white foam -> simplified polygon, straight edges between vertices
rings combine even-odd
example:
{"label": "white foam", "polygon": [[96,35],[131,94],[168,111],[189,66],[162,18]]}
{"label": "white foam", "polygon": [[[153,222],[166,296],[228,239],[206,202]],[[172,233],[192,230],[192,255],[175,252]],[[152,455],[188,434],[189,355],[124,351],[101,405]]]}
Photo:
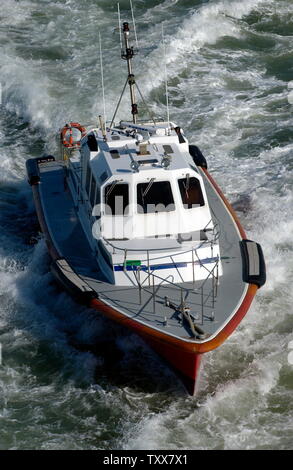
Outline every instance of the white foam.
{"label": "white foam", "polygon": [[[255,360],[244,372],[242,377],[224,384],[217,387],[216,392],[206,398],[199,403],[192,399],[184,400],[180,398],[170,406],[160,413],[150,414],[139,423],[133,430],[129,431],[125,439],[124,449],[178,449],[182,448],[193,449],[229,449],[258,448],[261,439],[255,439],[255,433],[259,431],[258,421],[267,409],[267,398],[278,382],[281,365],[272,355],[268,358]],[[269,412],[265,419],[265,427],[270,422],[271,418]]]}
{"label": "white foam", "polygon": [[[169,74],[175,76],[178,74],[178,67],[186,62],[190,54],[195,54],[205,45],[210,45],[214,44],[221,38],[228,36],[239,38],[242,36],[242,25],[235,21],[246,15],[255,8],[266,1],[264,0],[250,0],[243,2],[238,0],[236,1],[222,1],[202,6],[193,13],[191,17],[184,21],[182,25],[178,30],[175,36],[166,36],[167,50],[166,58],[168,67]],[[151,89],[149,81],[151,76],[151,87],[155,86],[159,82],[164,80],[164,73],[160,65],[163,54],[163,49],[160,45],[151,58],[152,62],[156,64],[149,68],[148,79],[144,85],[144,89]],[[174,67],[170,67],[174,62]]]}
{"label": "white foam", "polygon": [[34,6],[32,2],[27,0],[22,0],[22,2],[15,0],[1,0],[1,20],[4,21],[7,26],[17,26],[24,23],[30,16],[32,8]]}
{"label": "white foam", "polygon": [[293,91],[289,93],[288,96],[288,102],[291,104],[293,104]]}
{"label": "white foam", "polygon": [[8,56],[2,56],[2,65],[1,70],[3,97],[3,104],[9,112],[14,113],[18,116],[23,118],[29,122],[31,126],[40,128],[44,130],[51,128],[56,115],[54,111],[55,101],[50,96],[49,91],[51,84],[49,77],[40,75],[38,67],[34,67],[34,64],[19,58],[12,58]]}

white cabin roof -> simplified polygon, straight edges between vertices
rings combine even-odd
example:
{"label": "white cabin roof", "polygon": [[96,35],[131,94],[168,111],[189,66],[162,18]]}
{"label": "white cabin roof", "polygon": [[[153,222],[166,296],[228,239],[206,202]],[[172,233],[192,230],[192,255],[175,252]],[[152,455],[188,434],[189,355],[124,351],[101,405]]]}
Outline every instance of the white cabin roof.
{"label": "white cabin roof", "polygon": [[[107,178],[103,177],[103,179],[108,179],[112,176],[125,177],[138,173],[150,172],[150,171],[159,173],[183,169],[191,171],[187,162],[190,158],[188,150],[188,143],[186,139],[184,143],[180,143],[178,136],[174,129],[169,131],[165,122],[159,127],[143,125],[140,132],[138,124],[135,130],[130,129],[133,135],[127,135],[123,129],[116,128],[107,131],[105,139],[100,129],[94,129],[90,132],[94,134],[98,144],[98,151],[94,152],[90,152],[90,165],[94,174],[99,175],[107,172]],[[169,167],[165,170],[162,165],[162,161],[167,158],[169,162]],[[139,164],[136,171],[130,166],[133,162]],[[154,133],[146,131],[149,129]]]}

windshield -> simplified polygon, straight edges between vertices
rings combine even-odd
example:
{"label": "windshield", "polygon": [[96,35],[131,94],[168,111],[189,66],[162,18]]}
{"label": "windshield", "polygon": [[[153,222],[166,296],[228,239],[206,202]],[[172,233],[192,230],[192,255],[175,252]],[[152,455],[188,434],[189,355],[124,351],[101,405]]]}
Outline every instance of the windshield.
{"label": "windshield", "polygon": [[178,180],[179,188],[183,205],[184,205],[185,209],[191,209],[197,207],[204,206],[204,198],[202,192],[200,183],[198,179],[194,177],[191,177],[187,174],[186,177]]}
{"label": "windshield", "polygon": [[119,215],[126,215],[126,210],[129,205],[129,189],[128,184],[124,183],[117,183],[115,181],[105,187],[105,200],[104,200],[106,207],[106,215],[110,215],[114,216]]}
{"label": "windshield", "polygon": [[154,181],[153,179],[148,182],[144,183],[137,184],[137,205],[138,213],[148,213],[167,212],[174,211],[175,209],[174,201],[170,183],[169,181]]}

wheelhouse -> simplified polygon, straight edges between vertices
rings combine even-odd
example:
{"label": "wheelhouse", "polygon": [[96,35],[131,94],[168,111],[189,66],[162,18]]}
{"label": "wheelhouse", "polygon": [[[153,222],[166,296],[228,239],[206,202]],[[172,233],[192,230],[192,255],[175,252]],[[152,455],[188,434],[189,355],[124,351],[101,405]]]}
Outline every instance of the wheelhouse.
{"label": "wheelhouse", "polygon": [[[108,239],[122,239],[159,237],[177,237],[179,233],[193,232],[203,230],[209,223],[211,218],[204,187],[200,175],[196,174],[189,169],[184,171],[152,173],[151,171],[146,174],[136,173],[126,179],[118,178],[114,175],[101,186],[99,197],[95,196],[95,200],[101,203],[101,237]],[[90,194],[96,192],[96,184],[92,178]]]}

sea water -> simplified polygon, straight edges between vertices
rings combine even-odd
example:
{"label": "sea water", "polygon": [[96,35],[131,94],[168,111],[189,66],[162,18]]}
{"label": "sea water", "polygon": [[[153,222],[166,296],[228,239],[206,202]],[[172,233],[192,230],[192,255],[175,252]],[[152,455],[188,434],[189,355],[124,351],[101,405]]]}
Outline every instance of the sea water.
{"label": "sea water", "polygon": [[[259,292],[247,315],[231,337],[218,349],[205,355],[197,395],[191,399],[171,371],[139,338],[90,310],[77,304],[57,286],[50,272],[50,260],[42,237],[35,246],[29,244],[30,237],[38,237],[38,227],[30,188],[26,181],[25,162],[28,158],[57,152],[55,135],[68,120],[94,124],[103,107],[99,50],[99,32],[102,40],[107,119],[111,119],[126,78],[125,62],[121,62],[116,2],[107,0],[1,0],[0,25],[0,383],[0,449],[293,449],[293,241],[293,131],[293,107],[290,93],[293,77],[293,6],[291,0],[134,0],[139,52],[133,62],[139,86],[153,112],[166,118],[165,73],[163,64],[162,23],[164,27],[171,120],[183,128],[190,142],[199,146],[207,159],[210,171],[236,209],[249,238],[262,243],[267,265],[267,283]],[[131,20],[128,0],[120,0],[122,22]],[[126,95],[117,118],[130,119],[129,103]]]}

